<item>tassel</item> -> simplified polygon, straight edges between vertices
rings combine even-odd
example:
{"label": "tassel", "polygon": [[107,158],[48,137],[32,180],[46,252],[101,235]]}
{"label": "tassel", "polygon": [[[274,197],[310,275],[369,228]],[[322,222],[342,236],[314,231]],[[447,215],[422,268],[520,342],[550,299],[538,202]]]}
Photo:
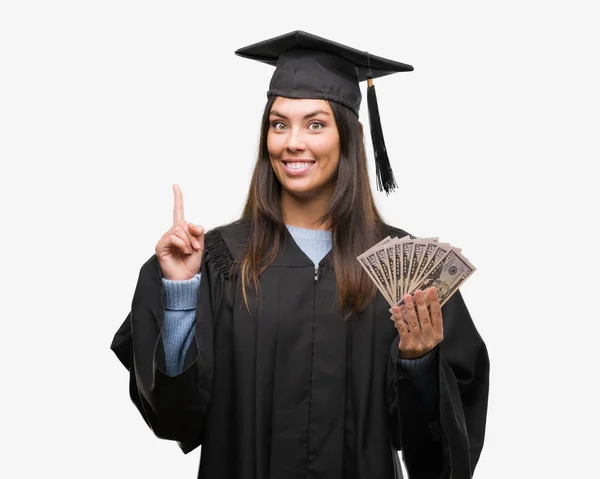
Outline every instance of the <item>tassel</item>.
{"label": "tassel", "polygon": [[378,191],[385,191],[387,196],[393,189],[397,187],[386,150],[380,118],[375,89],[372,78],[368,77],[367,99],[371,134],[375,159]]}

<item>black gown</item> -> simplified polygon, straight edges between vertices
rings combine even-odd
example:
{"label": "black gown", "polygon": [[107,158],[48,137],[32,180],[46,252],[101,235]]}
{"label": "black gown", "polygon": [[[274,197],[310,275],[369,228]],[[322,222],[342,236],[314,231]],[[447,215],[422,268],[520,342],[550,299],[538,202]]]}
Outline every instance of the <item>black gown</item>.
{"label": "black gown", "polygon": [[[438,347],[436,367],[439,380],[439,416],[430,417],[410,377],[397,366],[399,338],[385,300],[380,292],[362,313],[344,322],[337,306],[337,292],[330,251],[319,263],[318,274],[311,259],[300,249],[286,228],[286,241],[275,260],[260,277],[261,302],[248,290],[251,315],[243,302],[240,275],[228,274],[234,258],[238,258],[249,233],[249,223],[241,220],[206,232],[200,289],[196,309],[195,337],[187,352],[183,372],[172,378],[165,373],[164,350],[160,333],[164,315],[161,274],[155,254],[141,268],[129,315],[116,333],[111,347],[130,374],[130,397],[156,436],[177,441],[185,454],[202,444],[199,478],[212,479],[389,479],[401,477],[397,450],[402,450],[409,478],[450,477],[457,479],[471,477],[483,445],[487,410],[489,363],[486,347],[476,329],[458,290],[442,308],[445,338]],[[405,236],[407,232],[387,225],[389,236]]]}

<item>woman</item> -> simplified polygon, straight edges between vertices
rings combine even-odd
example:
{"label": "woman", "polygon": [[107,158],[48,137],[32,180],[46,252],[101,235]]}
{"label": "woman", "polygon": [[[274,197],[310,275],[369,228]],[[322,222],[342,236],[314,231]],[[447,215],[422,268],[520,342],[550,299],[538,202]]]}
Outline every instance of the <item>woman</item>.
{"label": "woman", "polygon": [[[369,184],[362,128],[358,120],[359,82],[365,74],[372,78],[408,67],[301,32],[295,32],[242,49],[236,53],[276,65],[263,117],[259,153],[241,220],[208,231],[184,220],[182,192],[175,184],[174,225],[159,239],[155,254],[142,266],[130,313],[113,340],[112,348],[130,373],[130,396],[156,436],[177,441],[185,453],[202,444],[199,478],[270,478],[401,478],[397,452],[401,450],[410,477],[471,477],[483,444],[487,403],[489,366],[487,352],[458,291],[440,308],[435,288],[406,297],[407,323],[397,310],[390,322],[387,304],[355,258],[386,236],[404,236],[408,233],[384,223],[375,206]],[[382,182],[390,186],[389,175]]]}

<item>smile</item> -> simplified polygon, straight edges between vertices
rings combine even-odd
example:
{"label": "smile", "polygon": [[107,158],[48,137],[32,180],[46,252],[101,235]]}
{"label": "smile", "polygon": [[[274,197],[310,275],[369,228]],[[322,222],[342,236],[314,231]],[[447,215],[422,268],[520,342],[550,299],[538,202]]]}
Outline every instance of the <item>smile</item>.
{"label": "smile", "polygon": [[292,176],[296,176],[301,175],[305,173],[313,167],[316,161],[310,160],[290,161],[285,161],[281,162],[283,163],[284,170],[288,175]]}

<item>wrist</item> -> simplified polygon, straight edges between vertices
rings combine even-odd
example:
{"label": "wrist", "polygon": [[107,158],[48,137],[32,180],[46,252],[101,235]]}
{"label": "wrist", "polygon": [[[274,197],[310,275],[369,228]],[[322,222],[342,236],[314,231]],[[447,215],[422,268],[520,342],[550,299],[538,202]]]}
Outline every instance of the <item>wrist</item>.
{"label": "wrist", "polygon": [[194,309],[196,305],[198,294],[198,287],[200,283],[200,274],[199,274],[188,280],[173,280],[163,279],[163,305],[165,309],[174,310],[187,310]]}

